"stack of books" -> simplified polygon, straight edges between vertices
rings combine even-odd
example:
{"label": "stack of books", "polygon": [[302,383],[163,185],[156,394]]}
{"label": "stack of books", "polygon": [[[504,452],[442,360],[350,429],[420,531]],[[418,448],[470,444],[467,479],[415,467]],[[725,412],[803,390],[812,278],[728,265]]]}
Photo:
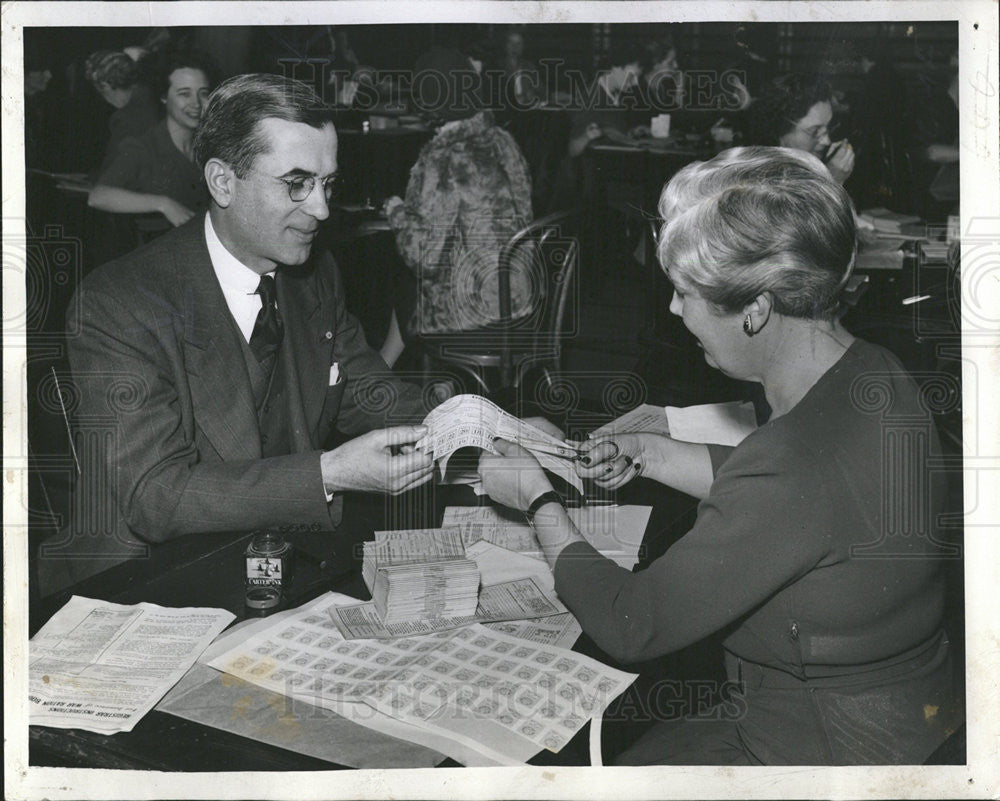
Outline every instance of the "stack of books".
{"label": "stack of books", "polygon": [[474,615],[478,606],[480,575],[476,562],[466,558],[460,530],[455,528],[384,532],[376,532],[376,541],[364,544],[362,575],[371,592],[376,611],[384,624],[444,617],[462,617]]}

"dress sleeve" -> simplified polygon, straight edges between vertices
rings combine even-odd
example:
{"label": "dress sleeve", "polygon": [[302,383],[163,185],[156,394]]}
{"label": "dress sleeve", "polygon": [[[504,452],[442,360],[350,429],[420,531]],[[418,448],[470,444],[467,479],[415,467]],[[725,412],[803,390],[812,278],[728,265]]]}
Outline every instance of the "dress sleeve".
{"label": "dress sleeve", "polygon": [[531,201],[531,177],[528,163],[513,137],[506,130],[495,128],[497,136],[498,163],[505,170],[509,182],[514,203],[514,211],[521,224],[526,224],[533,219]]}
{"label": "dress sleeve", "polygon": [[112,159],[109,166],[101,173],[97,180],[97,184],[139,192],[147,191],[143,184],[143,165],[147,163],[149,157],[147,149],[139,139],[132,137],[124,139]]}
{"label": "dress sleeve", "polygon": [[782,467],[780,457],[776,460],[741,458],[738,465],[727,465],[699,508],[695,526],[647,569],[634,574],[614,564],[586,543],[571,544],[561,552],[554,569],[556,590],[587,632],[601,648],[625,663],[658,657],[691,644],[733,622],[815,567],[830,551],[830,543],[809,523],[819,500],[799,479],[805,465],[786,462]]}
{"label": "dress sleeve", "polygon": [[406,264],[419,278],[436,272],[442,266],[442,255],[449,233],[455,226],[462,196],[454,190],[448,167],[448,153],[432,147],[425,150],[412,170],[403,204],[395,208],[388,219],[394,233],[398,249]]}

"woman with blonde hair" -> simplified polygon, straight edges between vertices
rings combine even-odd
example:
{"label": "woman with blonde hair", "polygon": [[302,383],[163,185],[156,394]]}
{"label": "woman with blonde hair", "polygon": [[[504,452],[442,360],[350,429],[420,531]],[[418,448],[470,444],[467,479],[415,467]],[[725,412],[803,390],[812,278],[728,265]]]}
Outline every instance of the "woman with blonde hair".
{"label": "woman with blonde hair", "polygon": [[670,308],[697,338],[710,365],[735,378],[761,382],[772,417],[734,449],[681,442],[656,434],[618,434],[589,443],[577,470],[603,487],[616,488],[640,475],[701,498],[695,526],[646,569],[632,574],[599,554],[576,530],[531,454],[499,440],[500,457],[484,453],[479,466],[485,488],[493,500],[526,511],[554,574],[556,590],[597,645],[624,663],[661,657],[721,630],[729,678],[737,689],[727,704],[697,719],[660,721],[620,757],[621,764],[915,764],[923,762],[963,720],[961,681],[943,625],[945,547],[937,529],[944,502],[944,477],[928,465],[940,447],[918,386],[889,351],[851,336],[835,316],[839,295],[853,269],[856,230],[852,203],[817,158],[789,148],[734,148],[707,162],[689,165],[672,179],[661,196],[658,256],[675,289]]}

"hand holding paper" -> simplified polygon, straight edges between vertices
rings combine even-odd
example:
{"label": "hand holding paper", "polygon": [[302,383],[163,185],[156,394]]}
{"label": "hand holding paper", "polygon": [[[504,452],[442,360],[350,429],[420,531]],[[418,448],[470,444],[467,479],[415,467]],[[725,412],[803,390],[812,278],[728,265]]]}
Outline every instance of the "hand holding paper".
{"label": "hand holding paper", "polygon": [[402,426],[369,432],[321,455],[320,462],[324,488],[329,493],[350,490],[399,494],[421,485],[432,478],[433,462],[428,453],[415,451],[406,452],[406,446],[416,443],[426,434],[424,426]]}
{"label": "hand holding paper", "polygon": [[572,467],[571,460],[577,456],[578,446],[567,443],[528,422],[512,416],[488,400],[477,395],[460,395],[450,399],[430,412],[424,421],[428,433],[417,444],[418,450],[430,454],[438,464],[443,477],[451,454],[463,447],[476,447],[493,454],[499,453],[493,444],[495,440],[502,439],[519,444],[534,455],[543,468],[558,475],[582,493],[582,484]]}

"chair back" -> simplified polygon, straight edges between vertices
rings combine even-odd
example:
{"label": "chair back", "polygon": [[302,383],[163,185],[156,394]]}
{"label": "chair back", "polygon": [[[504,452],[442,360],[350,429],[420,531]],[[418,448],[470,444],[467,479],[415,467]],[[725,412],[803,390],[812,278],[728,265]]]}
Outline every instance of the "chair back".
{"label": "chair back", "polygon": [[[558,361],[562,340],[572,333],[567,327],[568,315],[572,313],[576,274],[579,262],[579,244],[576,228],[579,215],[575,210],[563,210],[537,219],[513,235],[500,252],[498,262],[500,328],[503,334],[502,347],[501,376],[506,386],[514,366],[543,359]],[[539,299],[530,315],[517,320],[511,320],[511,273],[514,265],[523,260],[528,261],[533,290]]]}

